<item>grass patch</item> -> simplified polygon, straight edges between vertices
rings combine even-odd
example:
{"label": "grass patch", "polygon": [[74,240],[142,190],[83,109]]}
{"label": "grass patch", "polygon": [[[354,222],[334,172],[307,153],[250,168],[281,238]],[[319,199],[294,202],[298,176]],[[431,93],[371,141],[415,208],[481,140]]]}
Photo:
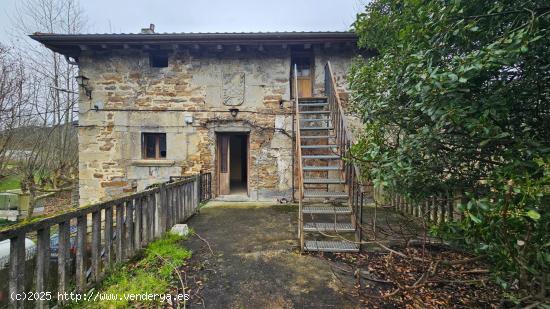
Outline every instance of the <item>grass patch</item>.
{"label": "grass patch", "polygon": [[12,175],[5,177],[0,180],[0,192],[10,190],[16,189],[20,189],[20,182],[21,178],[20,175]]}
{"label": "grass patch", "polygon": [[125,308],[137,306],[157,307],[162,305],[159,299],[146,301],[140,300],[134,303],[126,297],[130,294],[138,295],[147,294],[165,294],[169,293],[171,287],[178,287],[182,294],[181,285],[175,270],[183,266],[191,256],[191,252],[183,247],[180,243],[186,238],[175,234],[167,233],[161,238],[151,243],[142,253],[139,259],[127,264],[116,266],[106,278],[98,290],[93,292],[101,294],[108,295],[109,300],[105,300],[96,302],[80,302],[71,304],[70,308]]}

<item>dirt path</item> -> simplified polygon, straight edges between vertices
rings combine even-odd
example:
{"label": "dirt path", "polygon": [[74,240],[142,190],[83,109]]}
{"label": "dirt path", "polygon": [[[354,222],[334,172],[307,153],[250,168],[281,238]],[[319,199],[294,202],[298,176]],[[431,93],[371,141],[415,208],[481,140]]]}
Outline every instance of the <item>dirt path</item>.
{"label": "dirt path", "polygon": [[359,304],[338,291],[338,285],[327,262],[317,257],[301,255],[297,252],[296,227],[297,211],[295,207],[279,205],[274,206],[253,204],[222,204],[218,203],[202,208],[200,214],[192,218],[188,223],[192,229],[209,243],[214,254],[211,254],[205,242],[195,236],[183,244],[194,252],[186,275],[190,286],[195,289],[203,287],[199,294],[205,305],[195,303],[199,298],[194,299],[191,308],[349,308],[358,308]]}

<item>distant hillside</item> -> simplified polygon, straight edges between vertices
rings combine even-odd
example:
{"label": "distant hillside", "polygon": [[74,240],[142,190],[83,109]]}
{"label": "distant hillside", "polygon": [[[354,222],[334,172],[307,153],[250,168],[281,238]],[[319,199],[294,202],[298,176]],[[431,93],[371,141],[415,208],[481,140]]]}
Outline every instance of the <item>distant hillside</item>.
{"label": "distant hillside", "polygon": [[[49,126],[25,126],[12,129],[9,134],[12,134],[12,141],[17,143],[16,149],[21,151],[26,150],[31,150],[36,143],[37,140],[48,139],[54,139],[56,135],[60,133],[59,130],[63,129],[63,127],[58,127],[54,128]],[[76,138],[77,131],[76,122],[69,126],[68,131],[70,135],[74,135]],[[0,132],[0,138],[4,137],[6,134],[5,130],[4,132]]]}

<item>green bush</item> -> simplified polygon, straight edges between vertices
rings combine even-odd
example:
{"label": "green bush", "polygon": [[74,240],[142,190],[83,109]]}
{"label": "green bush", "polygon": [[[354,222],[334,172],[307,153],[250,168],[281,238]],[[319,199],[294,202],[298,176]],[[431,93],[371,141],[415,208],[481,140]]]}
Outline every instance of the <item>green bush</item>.
{"label": "green bush", "polygon": [[550,11],[546,1],[420,1],[376,0],[368,4],[364,13],[359,14],[354,25],[361,46],[375,50],[377,55],[369,59],[358,59],[352,68],[350,79],[355,110],[365,123],[365,136],[352,149],[367,178],[393,192],[418,200],[443,192],[467,191],[469,201],[462,207],[466,219],[462,222],[437,229],[441,233],[489,257],[501,283],[511,287],[515,282],[536,292],[540,290],[549,266],[549,190],[548,166],[550,154]]}

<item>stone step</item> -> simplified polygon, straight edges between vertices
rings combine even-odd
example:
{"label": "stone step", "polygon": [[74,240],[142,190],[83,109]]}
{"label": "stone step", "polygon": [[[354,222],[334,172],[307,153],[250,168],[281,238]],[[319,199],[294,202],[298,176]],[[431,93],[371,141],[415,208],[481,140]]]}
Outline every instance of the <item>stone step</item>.
{"label": "stone step", "polygon": [[302,210],[303,214],[350,214],[352,213],[350,208],[348,207],[322,206],[304,206]]}
{"label": "stone step", "polygon": [[345,180],[336,178],[305,178],[304,180],[304,184],[341,184],[345,183]]}
{"label": "stone step", "polygon": [[335,171],[342,170],[342,167],[338,166],[303,166],[303,171]]}
{"label": "stone step", "polygon": [[309,130],[307,131],[316,130],[330,130],[334,129],[331,127],[327,127],[329,126],[325,127],[326,126],[320,127],[305,127],[301,126],[300,129],[303,130]]}
{"label": "stone step", "polygon": [[301,145],[301,148],[304,149],[318,149],[336,148],[340,147],[334,144],[329,144],[331,145]]}
{"label": "stone step", "polygon": [[304,193],[304,198],[348,198],[348,194],[346,192],[342,191],[330,191],[310,190],[305,190]]}
{"label": "stone step", "polygon": [[338,155],[302,155],[302,159],[315,159],[332,160],[337,160],[342,158]]}
{"label": "stone step", "polygon": [[343,241],[330,241],[310,240],[306,240],[304,246],[304,250],[307,251],[330,252],[359,252],[359,245],[351,242]]}
{"label": "stone step", "polygon": [[352,225],[351,223],[336,223],[332,222],[328,223],[320,222],[309,222],[304,224],[303,229],[306,232],[354,232],[355,230]]}

